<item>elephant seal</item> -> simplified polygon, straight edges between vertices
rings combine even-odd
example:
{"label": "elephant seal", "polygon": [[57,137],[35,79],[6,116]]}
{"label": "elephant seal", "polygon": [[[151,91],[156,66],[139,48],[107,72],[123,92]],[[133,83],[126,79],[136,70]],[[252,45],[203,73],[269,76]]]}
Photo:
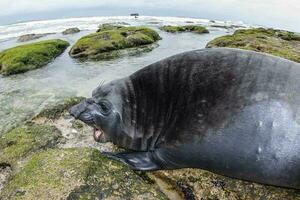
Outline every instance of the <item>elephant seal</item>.
{"label": "elephant seal", "polygon": [[180,168],[200,168],[231,177],[271,185],[300,189],[300,64],[281,58],[251,51],[225,48],[196,50],[176,55],[150,65],[134,73],[128,77],[110,82],[99,87],[94,90],[92,96],[71,108],[70,113],[75,117],[95,128],[94,138],[98,141],[103,137],[122,147],[133,151],[123,152],[115,154],[106,154],[110,157],[122,161],[134,169],[141,170],[175,169]]}

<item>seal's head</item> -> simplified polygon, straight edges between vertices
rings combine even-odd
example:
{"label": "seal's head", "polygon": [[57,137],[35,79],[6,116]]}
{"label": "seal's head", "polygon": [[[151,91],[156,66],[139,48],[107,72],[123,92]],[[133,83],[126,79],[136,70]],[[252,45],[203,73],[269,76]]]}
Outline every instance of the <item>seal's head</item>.
{"label": "seal's head", "polygon": [[76,105],[70,108],[69,112],[74,118],[82,121],[90,126],[94,128],[94,139],[98,142],[103,142],[112,141],[112,138],[121,134],[120,131],[121,131],[120,124],[121,119],[118,107],[116,92],[114,90],[114,83],[110,83],[106,85],[100,86],[93,91],[92,98],[87,98]]}

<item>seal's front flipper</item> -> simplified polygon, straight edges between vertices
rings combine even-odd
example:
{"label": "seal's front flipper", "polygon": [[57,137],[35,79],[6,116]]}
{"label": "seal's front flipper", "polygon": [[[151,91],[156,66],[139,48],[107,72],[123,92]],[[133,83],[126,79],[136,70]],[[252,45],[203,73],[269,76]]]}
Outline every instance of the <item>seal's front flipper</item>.
{"label": "seal's front flipper", "polygon": [[120,161],[126,164],[130,167],[135,170],[149,171],[150,170],[159,170],[160,168],[153,160],[151,152],[124,152],[115,154],[106,152],[102,153],[107,156],[109,158]]}

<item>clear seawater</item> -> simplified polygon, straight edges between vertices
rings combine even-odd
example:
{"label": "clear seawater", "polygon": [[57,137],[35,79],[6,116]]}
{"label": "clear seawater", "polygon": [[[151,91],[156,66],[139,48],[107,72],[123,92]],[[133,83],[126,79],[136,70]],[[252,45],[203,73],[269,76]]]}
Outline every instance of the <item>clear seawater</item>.
{"label": "clear seawater", "polygon": [[[24,73],[7,77],[0,76],[0,135],[15,126],[32,117],[45,107],[56,103],[68,97],[75,96],[90,96],[93,89],[98,86],[100,82],[108,82],[115,79],[127,76],[136,71],[152,63],[173,55],[186,51],[204,48],[208,41],[219,36],[232,33],[234,29],[227,29],[210,27],[214,24],[230,26],[234,22],[211,21],[203,19],[187,18],[161,17],[145,17],[147,16],[136,19],[129,17],[99,17],[77,18],[27,22],[2,26],[0,26],[0,51],[12,47],[23,44],[16,41],[18,36],[30,33],[54,33],[35,41],[59,38],[68,41],[71,45],[65,52],[51,63],[42,68]],[[80,37],[96,31],[98,26],[103,23],[113,23],[116,22],[124,22],[134,26],[138,26],[143,25],[155,29],[163,39],[158,42],[159,46],[150,52],[140,54],[133,56],[126,56],[112,60],[92,62],[81,62],[68,56],[68,52],[70,48]],[[163,32],[158,29],[159,25],[169,25],[199,24],[207,26],[210,32],[209,34],[203,34],[185,33],[175,34]],[[81,32],[73,35],[62,35],[61,32],[69,27],[77,27],[81,29]]]}

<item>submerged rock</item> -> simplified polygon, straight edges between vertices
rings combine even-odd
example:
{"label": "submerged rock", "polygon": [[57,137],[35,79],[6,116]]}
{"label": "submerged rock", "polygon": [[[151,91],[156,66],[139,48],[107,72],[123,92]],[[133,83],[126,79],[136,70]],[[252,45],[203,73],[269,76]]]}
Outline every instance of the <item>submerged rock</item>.
{"label": "submerged rock", "polygon": [[164,31],[173,33],[188,32],[199,33],[197,34],[209,33],[209,32],[205,27],[198,25],[192,25],[180,26],[176,26],[166,25],[168,26],[163,26],[159,28]]}
{"label": "submerged rock", "polygon": [[4,75],[10,75],[20,73],[39,68],[44,66],[50,62],[55,58],[61,54],[69,45],[69,43],[65,41],[58,39],[53,40],[49,40],[28,44],[15,47],[0,52],[0,73]]}
{"label": "submerged rock", "polygon": [[[71,49],[69,53],[73,58],[92,59],[97,60],[117,57],[123,54],[120,50],[130,49],[130,48],[139,53],[140,49],[151,50],[150,45],[161,39],[157,32],[151,29],[143,27],[131,27],[111,28],[111,27],[100,31],[83,37],[77,41],[75,45]],[[126,53],[131,54],[132,52]]]}
{"label": "submerged rock", "polygon": [[62,33],[63,35],[74,34],[80,32],[80,29],[76,27],[74,28],[69,28],[63,31]]}
{"label": "submerged rock", "polygon": [[46,36],[50,34],[51,33],[45,33],[43,34],[28,34],[20,36],[17,41],[20,42],[26,42],[32,40],[38,39]]}
{"label": "submerged rock", "polygon": [[217,47],[224,47],[237,48],[251,50],[268,53],[298,62],[300,62],[300,35],[292,32],[280,30],[259,28],[252,29],[240,30],[235,31],[233,35],[228,35],[219,37],[209,42],[206,47],[208,48]]}

